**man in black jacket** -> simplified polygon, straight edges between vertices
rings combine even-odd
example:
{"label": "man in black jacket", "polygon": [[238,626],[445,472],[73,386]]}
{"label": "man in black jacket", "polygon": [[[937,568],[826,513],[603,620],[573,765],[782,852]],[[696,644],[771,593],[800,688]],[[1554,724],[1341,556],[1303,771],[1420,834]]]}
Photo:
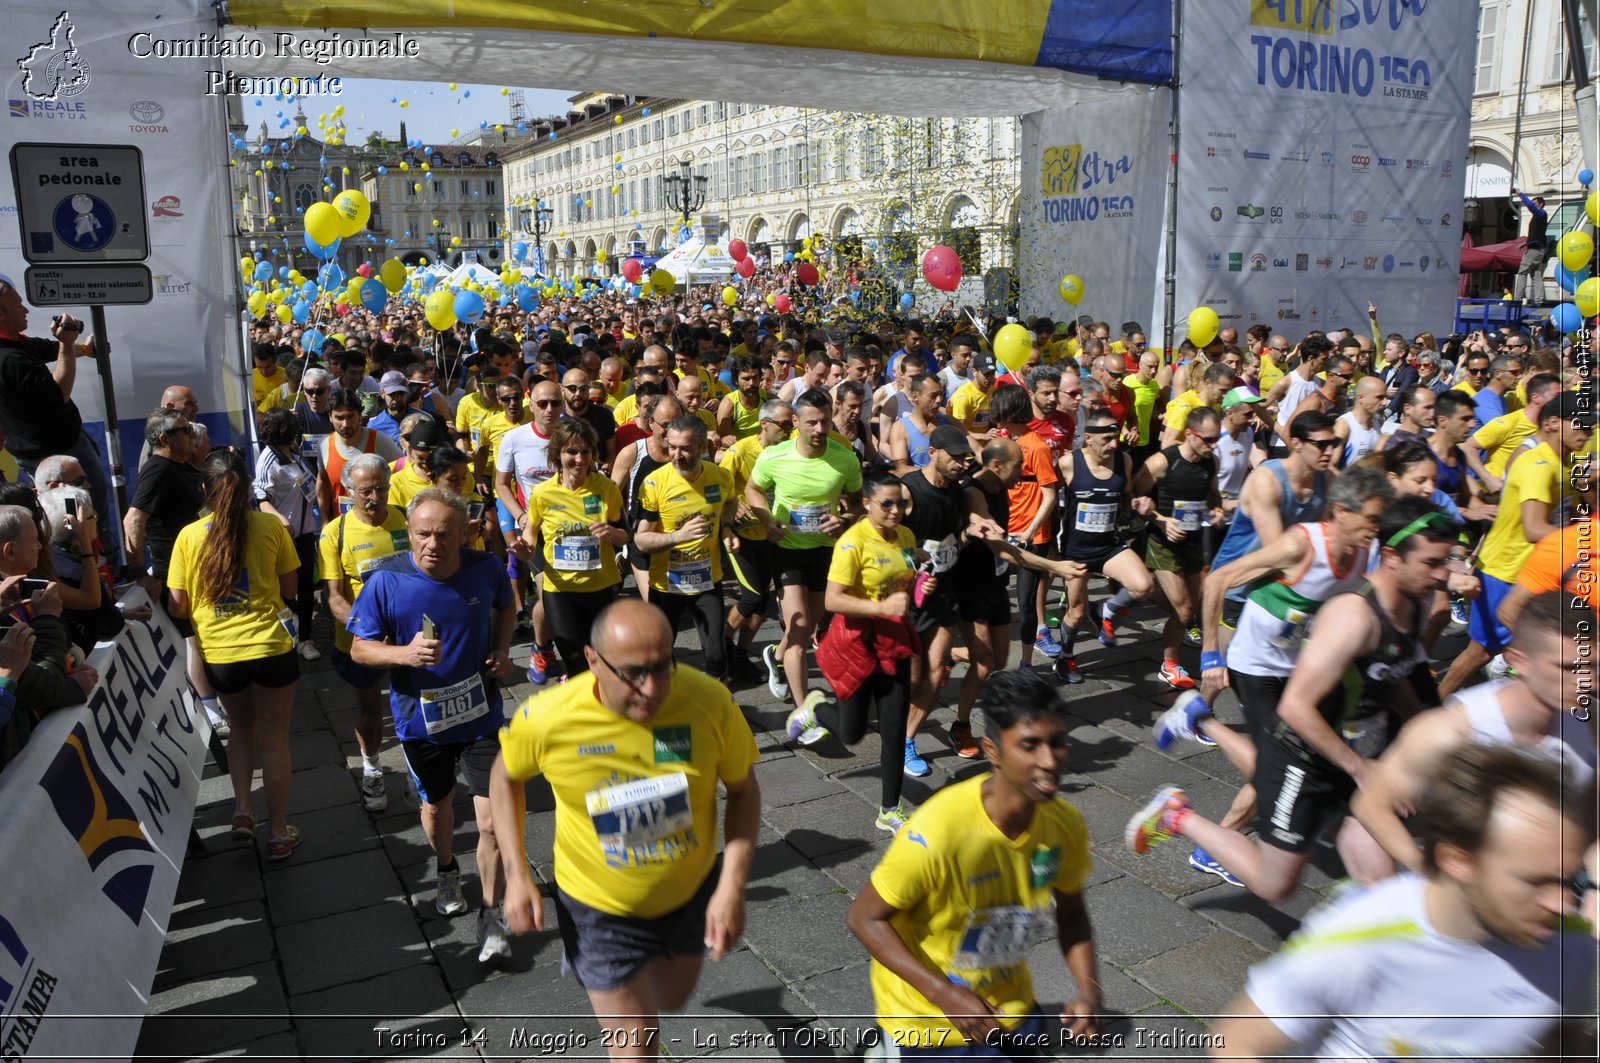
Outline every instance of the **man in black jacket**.
{"label": "man in black jacket", "polygon": [[36,572],[41,545],[32,513],[20,506],[0,505],[0,609],[6,619],[31,626],[35,639],[28,667],[15,680],[16,710],[5,728],[7,736],[0,744],[7,744],[31,731],[31,719],[64,706],[82,703],[98,678],[93,669],[81,664],[73,666],[69,661],[70,634],[61,616],[62,606],[55,583],[24,596],[21,581]]}
{"label": "man in black jacket", "polygon": [[[23,335],[30,314],[14,281],[0,273],[0,418],[9,439],[8,449],[31,475],[42,458],[63,453],[78,459],[89,479],[97,511],[110,515],[118,512],[98,450],[83,430],[82,417],[72,398],[78,358],[93,354],[93,336],[88,343],[78,343],[84,325],[79,320],[63,314],[49,328],[54,340]],[[121,563],[114,521],[106,521],[106,554],[115,569]]]}

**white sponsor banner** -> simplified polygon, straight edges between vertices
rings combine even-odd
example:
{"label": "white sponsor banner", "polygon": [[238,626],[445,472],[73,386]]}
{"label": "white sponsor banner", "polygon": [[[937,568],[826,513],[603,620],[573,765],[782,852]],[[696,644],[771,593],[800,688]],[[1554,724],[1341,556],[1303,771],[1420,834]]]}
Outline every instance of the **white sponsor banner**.
{"label": "white sponsor banner", "polygon": [[[1162,229],[1164,188],[1168,175],[1167,133],[1171,94],[1168,89],[1124,86],[1113,94],[1091,97],[1076,105],[1032,113],[1023,117],[1018,259],[1021,312],[1060,321],[1086,314],[1118,324],[1130,318],[1147,323],[1157,294],[1156,266]],[[1085,295],[1075,308],[1059,294],[1060,280],[1069,273],[1082,278]]]}
{"label": "white sponsor banner", "polygon": [[[0,895],[0,1059],[128,1058],[133,1052],[165,935],[192,822],[209,729],[187,685],[185,642],[159,610],[151,621],[129,621],[114,642],[102,643],[88,658],[101,677],[86,704],[47,715],[0,777],[0,862],[13,886]],[[129,603],[147,601],[136,589]]]}
{"label": "white sponsor banner", "polygon": [[[0,79],[7,110],[0,118],[0,143],[61,143],[90,155],[95,145],[127,145],[141,149],[146,198],[141,211],[149,233],[155,298],[147,305],[109,307],[106,312],[116,399],[130,458],[138,453],[143,419],[158,404],[162,389],[178,382],[194,389],[214,443],[224,442],[240,428],[248,382],[243,380],[234,278],[239,270],[228,235],[234,228],[229,188],[224,96],[206,96],[206,66],[217,66],[215,59],[141,58],[129,51],[129,36],[142,29],[160,28],[162,36],[191,36],[216,30],[216,14],[208,0],[109,0],[72,4],[59,0],[6,0],[6,32],[0,53]],[[14,190],[8,177],[0,176],[0,272],[21,281],[24,271]],[[87,422],[103,421],[101,382],[93,362],[81,361],[73,397]],[[64,312],[88,319],[87,306],[34,310],[29,333],[46,335],[49,315]]]}
{"label": "white sponsor banner", "polygon": [[1461,234],[1462,188],[1467,151],[1476,5],[1444,0],[1220,0],[1190,7],[1184,27],[1178,203],[1178,336],[1188,311],[1201,304],[1213,306],[1224,325],[1243,331],[1259,322],[1293,337],[1336,325],[1361,329],[1369,300],[1379,305],[1382,328],[1407,333],[1448,325],[1454,317]]}

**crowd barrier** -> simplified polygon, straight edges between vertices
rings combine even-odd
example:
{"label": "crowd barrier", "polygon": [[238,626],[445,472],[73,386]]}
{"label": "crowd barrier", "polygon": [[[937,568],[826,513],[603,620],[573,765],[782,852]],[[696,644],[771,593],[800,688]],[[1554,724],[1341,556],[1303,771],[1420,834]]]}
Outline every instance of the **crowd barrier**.
{"label": "crowd barrier", "polygon": [[[0,1063],[31,1058],[128,1058],[134,1050],[166,932],[193,818],[210,729],[187,682],[184,641],[161,609],[148,621],[130,620],[115,640],[99,644],[88,658],[100,679],[84,704],[45,716],[18,756],[0,774],[0,982]],[[125,600],[130,608],[149,602],[135,587]]]}

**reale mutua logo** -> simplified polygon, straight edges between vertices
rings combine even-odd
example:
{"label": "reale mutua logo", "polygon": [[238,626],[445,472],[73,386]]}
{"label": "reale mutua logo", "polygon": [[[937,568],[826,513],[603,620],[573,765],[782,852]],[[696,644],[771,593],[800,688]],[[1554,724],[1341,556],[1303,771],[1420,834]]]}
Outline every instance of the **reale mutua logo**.
{"label": "reale mutua logo", "polygon": [[67,11],[62,11],[52,25],[48,39],[32,46],[16,63],[23,73],[22,87],[25,94],[34,100],[51,101],[78,95],[87,89],[90,79],[89,65],[77,48],[73,40],[75,28]]}

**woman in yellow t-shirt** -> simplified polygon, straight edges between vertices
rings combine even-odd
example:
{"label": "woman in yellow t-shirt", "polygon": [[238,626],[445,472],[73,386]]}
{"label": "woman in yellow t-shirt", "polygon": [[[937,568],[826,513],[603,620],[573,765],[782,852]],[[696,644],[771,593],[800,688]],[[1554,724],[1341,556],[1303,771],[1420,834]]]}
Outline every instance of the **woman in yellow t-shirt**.
{"label": "woman in yellow t-shirt", "polygon": [[267,859],[287,859],[302,838],[285,820],[291,769],[288,735],[298,670],[296,654],[297,620],[284,601],[295,598],[299,560],[287,529],[275,516],[250,509],[251,480],[242,455],[232,449],[212,452],[200,466],[206,514],[178,532],[167,577],[173,615],[192,619],[206,676],[220,698],[230,719],[229,758],[235,801],[232,834],[238,840],[252,840],[256,822],[252,807],[252,782],[257,750],[261,753],[269,825]]}
{"label": "woman in yellow t-shirt", "polygon": [[484,500],[476,488],[471,469],[471,456],[453,445],[442,445],[431,450],[426,465],[426,477],[433,486],[445,488],[466,499],[469,509],[469,519],[465,541],[468,548],[481,551],[486,549],[485,536]]}
{"label": "woman in yellow t-shirt", "polygon": [[864,736],[870,707],[876,702],[880,739],[881,803],[875,826],[893,834],[908,818],[901,799],[911,685],[911,662],[921,643],[907,616],[919,580],[924,596],[936,589],[933,576],[919,574],[915,535],[902,523],[910,498],[899,480],[883,472],[867,477],[863,485],[866,516],[842,533],[835,546],[827,577],[825,608],[835,616],[816,658],[827,682],[843,699],[834,703],[818,688],[787,718],[787,737],[807,745],[831,731],[851,746]]}
{"label": "woman in yellow t-shirt", "polygon": [[552,635],[570,677],[588,669],[584,651],[593,621],[616,596],[621,577],[615,552],[630,541],[622,520],[622,494],[614,481],[597,470],[598,437],[587,421],[571,419],[560,421],[551,433],[548,446],[560,472],[528,492],[524,542],[542,558],[542,599]]}

